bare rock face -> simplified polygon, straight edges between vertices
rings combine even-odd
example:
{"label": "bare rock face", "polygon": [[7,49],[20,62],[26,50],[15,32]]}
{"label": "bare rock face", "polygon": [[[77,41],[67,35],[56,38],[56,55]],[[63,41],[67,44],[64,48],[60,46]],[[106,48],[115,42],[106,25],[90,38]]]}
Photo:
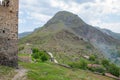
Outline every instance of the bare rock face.
{"label": "bare rock face", "polygon": [[18,0],[3,0],[3,2],[1,2],[0,7],[0,65],[4,65],[12,67],[16,67],[18,66],[17,62],[18,60],[16,59],[18,59],[17,55],[18,51],[17,47],[18,35]]}

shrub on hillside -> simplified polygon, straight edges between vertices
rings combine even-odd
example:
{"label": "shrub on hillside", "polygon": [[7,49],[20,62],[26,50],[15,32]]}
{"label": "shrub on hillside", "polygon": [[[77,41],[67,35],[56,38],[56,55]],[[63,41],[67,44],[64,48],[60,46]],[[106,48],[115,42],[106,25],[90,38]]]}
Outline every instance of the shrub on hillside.
{"label": "shrub on hillside", "polygon": [[39,49],[35,48],[33,48],[32,51],[34,53],[39,52]]}
{"label": "shrub on hillside", "polygon": [[116,76],[119,77],[120,75],[120,68],[115,65],[116,64],[111,64],[110,61],[109,61],[105,59],[103,61],[102,59],[102,64],[107,70],[107,72],[111,73],[111,74]]}
{"label": "shrub on hillside", "polygon": [[90,45],[87,45],[86,48],[88,49],[92,49]]}
{"label": "shrub on hillside", "polygon": [[95,55],[90,55],[90,56],[89,60],[91,61],[95,61],[96,57]]}
{"label": "shrub on hillside", "polygon": [[102,64],[107,70],[110,65],[110,63],[107,59],[103,59],[102,62]]}
{"label": "shrub on hillside", "polygon": [[93,72],[97,72],[102,73],[104,74],[106,70],[105,69],[105,68],[101,66],[102,67],[88,67],[89,70]]}
{"label": "shrub on hillside", "polygon": [[109,69],[108,67],[108,72],[118,77],[120,76],[120,68],[118,67],[114,64],[110,64]]}
{"label": "shrub on hillside", "polygon": [[24,46],[21,46],[21,48],[20,46],[18,50],[20,51],[24,49]]}
{"label": "shrub on hillside", "polygon": [[42,54],[44,55],[41,55],[41,61],[44,62],[48,60],[49,58],[50,57],[46,54]]}
{"label": "shrub on hillside", "polygon": [[87,61],[85,59],[81,58],[80,61],[70,63],[69,66],[72,66],[70,67],[74,68],[85,69],[83,70],[87,69]]}
{"label": "shrub on hillside", "polygon": [[40,51],[39,49],[35,48],[33,49],[32,50],[33,54],[31,55],[33,59],[35,59],[38,63],[40,61],[44,62],[48,60],[49,59],[49,55],[44,51]]}

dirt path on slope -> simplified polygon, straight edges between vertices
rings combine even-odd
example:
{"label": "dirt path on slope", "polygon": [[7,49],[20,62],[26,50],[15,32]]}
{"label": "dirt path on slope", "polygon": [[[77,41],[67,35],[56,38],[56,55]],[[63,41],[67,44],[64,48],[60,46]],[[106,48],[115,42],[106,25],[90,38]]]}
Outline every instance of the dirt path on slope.
{"label": "dirt path on slope", "polygon": [[17,73],[13,78],[12,80],[26,80],[26,74],[27,70],[25,69],[17,69],[16,71]]}
{"label": "dirt path on slope", "polygon": [[57,64],[58,64],[58,61],[56,60],[51,52],[47,52],[50,57],[51,57],[51,61]]}

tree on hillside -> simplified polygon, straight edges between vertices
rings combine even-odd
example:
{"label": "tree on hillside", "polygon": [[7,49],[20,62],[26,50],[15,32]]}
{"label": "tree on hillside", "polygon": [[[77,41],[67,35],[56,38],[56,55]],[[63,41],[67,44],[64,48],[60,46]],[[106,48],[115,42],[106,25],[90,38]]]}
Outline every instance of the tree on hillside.
{"label": "tree on hillside", "polygon": [[109,72],[114,75],[118,77],[120,76],[120,68],[118,67],[114,64],[110,64],[109,68],[108,69]]}
{"label": "tree on hillside", "polygon": [[107,59],[103,59],[102,62],[102,64],[107,70],[110,65],[110,63]]}
{"label": "tree on hillside", "polygon": [[40,61],[44,62],[48,60],[49,59],[49,55],[44,51],[40,51],[39,49],[36,48],[32,49],[33,54],[31,56],[35,59],[37,59],[35,60],[39,62]]}
{"label": "tree on hillside", "polygon": [[89,60],[91,61],[95,61],[96,57],[95,55],[90,55],[90,56]]}
{"label": "tree on hillside", "polygon": [[87,61],[84,59],[82,57],[79,61],[70,63],[69,65],[74,68],[85,69],[83,70],[87,69]]}

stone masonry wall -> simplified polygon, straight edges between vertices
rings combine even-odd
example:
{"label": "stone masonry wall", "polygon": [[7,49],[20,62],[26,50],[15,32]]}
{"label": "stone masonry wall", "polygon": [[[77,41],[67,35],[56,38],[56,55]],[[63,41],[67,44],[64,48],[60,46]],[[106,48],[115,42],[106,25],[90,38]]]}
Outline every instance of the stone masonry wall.
{"label": "stone masonry wall", "polygon": [[18,35],[18,0],[8,0],[10,1],[8,6],[4,6],[0,4],[0,65],[3,65],[13,67],[17,67],[18,65],[17,63],[18,59],[17,55],[18,51],[17,47]]}

